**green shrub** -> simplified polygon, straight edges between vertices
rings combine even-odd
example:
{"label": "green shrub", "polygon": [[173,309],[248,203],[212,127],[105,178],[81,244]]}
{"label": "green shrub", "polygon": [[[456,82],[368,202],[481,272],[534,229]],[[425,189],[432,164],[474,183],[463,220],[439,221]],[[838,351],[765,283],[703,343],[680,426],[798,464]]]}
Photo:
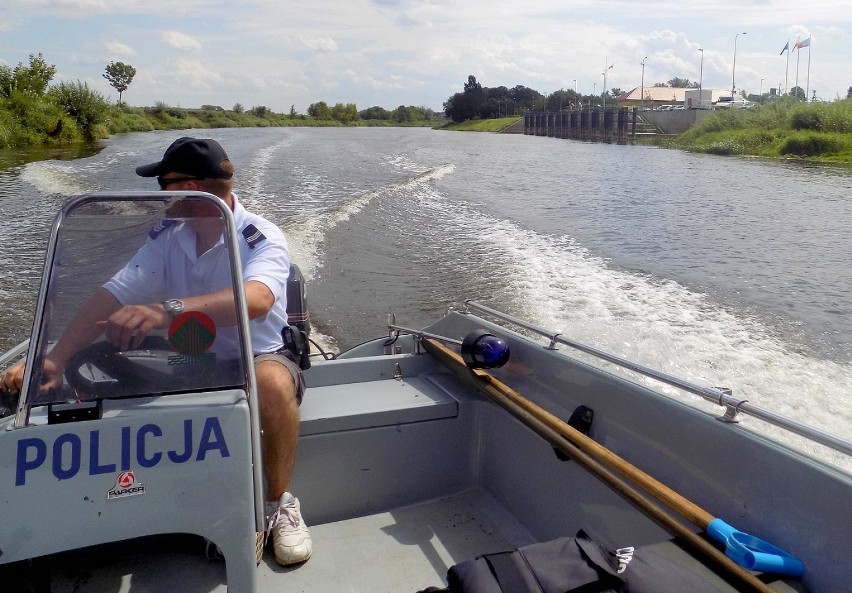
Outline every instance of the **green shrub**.
{"label": "green shrub", "polygon": [[155,129],[149,118],[145,117],[143,110],[129,110],[123,106],[113,109],[108,120],[108,127],[110,134],[134,132],[139,131],[151,131]]}
{"label": "green shrub", "polygon": [[785,155],[790,154],[798,156],[809,156],[807,157],[828,155],[837,152],[841,149],[841,143],[833,137],[824,134],[810,133],[802,133],[787,138],[780,148],[780,153]]}
{"label": "green shrub", "polygon": [[48,95],[51,100],[76,121],[85,139],[89,141],[106,136],[104,125],[110,106],[102,94],[89,88],[86,83],[77,82],[63,82],[51,88]]}
{"label": "green shrub", "polygon": [[818,106],[803,106],[792,112],[790,119],[790,127],[795,130],[804,130],[825,131],[825,111]]}

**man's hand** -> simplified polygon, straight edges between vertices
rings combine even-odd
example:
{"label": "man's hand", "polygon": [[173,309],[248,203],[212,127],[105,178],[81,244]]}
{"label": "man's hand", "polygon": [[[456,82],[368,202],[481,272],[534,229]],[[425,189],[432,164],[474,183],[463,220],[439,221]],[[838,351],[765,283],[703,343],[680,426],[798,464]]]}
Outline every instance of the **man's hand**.
{"label": "man's hand", "polygon": [[23,380],[24,369],[25,367],[23,361],[7,369],[0,381],[0,387],[7,391],[16,393],[20,392]]}
{"label": "man's hand", "polygon": [[[44,393],[51,389],[62,387],[62,374],[65,366],[59,364],[48,356],[44,359],[42,374],[42,383],[39,388],[39,393]],[[0,386],[10,392],[16,393],[21,391],[22,387],[25,365],[21,362],[9,368],[4,374],[0,382]]]}
{"label": "man's hand", "polygon": [[171,321],[171,316],[164,310],[162,306],[158,305],[130,305],[122,307],[103,322],[99,322],[99,326],[103,329],[105,336],[110,343],[124,350],[133,348],[141,343],[152,329],[164,329],[168,327]]}

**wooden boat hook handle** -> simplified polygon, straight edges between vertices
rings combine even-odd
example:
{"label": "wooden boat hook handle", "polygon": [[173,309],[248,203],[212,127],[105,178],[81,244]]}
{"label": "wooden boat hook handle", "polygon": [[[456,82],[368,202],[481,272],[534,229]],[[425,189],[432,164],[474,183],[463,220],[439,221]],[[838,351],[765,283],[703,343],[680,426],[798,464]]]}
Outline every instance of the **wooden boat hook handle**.
{"label": "wooden boat hook handle", "polygon": [[422,340],[426,350],[440,361],[458,377],[470,382],[565,454],[570,457],[665,529],[705,556],[737,582],[742,591],[772,593],[772,589],[707,541],[678,521],[617,475],[612,470],[631,480],[689,521],[705,530],[714,517],[690,501],[547,411],[524,397],[485,371],[468,368],[457,353],[434,340],[426,338]]}

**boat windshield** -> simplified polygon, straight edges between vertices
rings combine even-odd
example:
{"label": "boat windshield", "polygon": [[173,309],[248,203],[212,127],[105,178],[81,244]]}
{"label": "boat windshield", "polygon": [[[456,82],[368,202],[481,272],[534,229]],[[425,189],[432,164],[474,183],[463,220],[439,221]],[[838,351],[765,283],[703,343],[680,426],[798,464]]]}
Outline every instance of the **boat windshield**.
{"label": "boat windshield", "polygon": [[[240,285],[240,276],[233,271],[233,221],[225,204],[210,194],[162,192],[116,196],[93,194],[68,201],[57,218],[48,251],[35,324],[33,348],[28,359],[32,369],[26,395],[29,405],[61,403],[242,387],[246,384],[242,344],[245,339],[240,311],[241,299],[235,298],[233,287]],[[148,305],[164,313],[161,324],[140,341],[137,331],[116,339],[116,326],[108,321],[117,309],[133,305]],[[185,299],[220,291],[217,297],[229,296],[235,310],[210,314],[189,307],[179,310]],[[167,314],[165,301],[174,302]],[[126,341],[115,346],[111,341]]]}

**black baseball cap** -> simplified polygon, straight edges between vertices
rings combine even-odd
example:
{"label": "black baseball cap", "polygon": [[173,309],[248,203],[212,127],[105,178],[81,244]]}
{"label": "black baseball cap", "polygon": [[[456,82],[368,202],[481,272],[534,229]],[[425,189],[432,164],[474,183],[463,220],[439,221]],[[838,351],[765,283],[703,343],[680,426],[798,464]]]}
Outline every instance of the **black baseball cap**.
{"label": "black baseball cap", "polygon": [[222,162],[229,160],[227,155],[219,143],[211,139],[199,139],[188,137],[182,137],[172,143],[165,152],[161,161],[137,167],[135,172],[141,177],[156,177],[171,172],[207,178],[224,179],[229,179],[233,176],[232,172],[222,168]]}

